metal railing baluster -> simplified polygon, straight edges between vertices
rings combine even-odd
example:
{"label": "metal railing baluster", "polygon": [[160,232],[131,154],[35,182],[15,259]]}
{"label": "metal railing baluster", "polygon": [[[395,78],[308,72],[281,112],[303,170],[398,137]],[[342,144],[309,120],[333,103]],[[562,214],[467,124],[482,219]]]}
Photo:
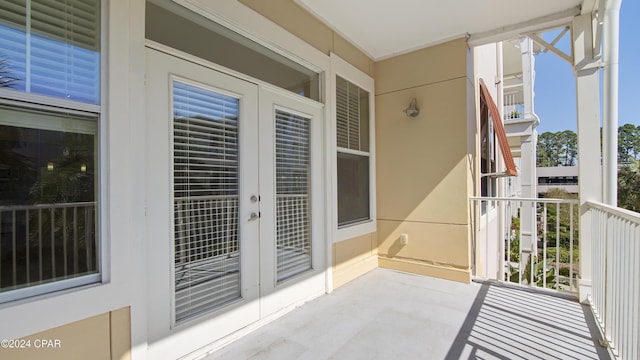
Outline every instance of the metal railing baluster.
{"label": "metal railing baluster", "polygon": [[573,226],[574,218],[574,205],[570,203],[569,210],[570,222],[569,233],[570,239],[569,244],[569,256],[570,260],[569,273],[569,286],[572,291],[575,287],[574,286],[573,273],[574,275],[573,266],[573,252],[574,230]]}
{"label": "metal railing baluster", "polygon": [[560,274],[559,270],[560,270],[559,266],[560,262],[560,254],[561,250],[560,245],[560,209],[560,203],[556,203],[556,235],[555,239],[556,245],[556,272],[558,279],[556,283],[556,290],[560,290]]}
{"label": "metal railing baluster", "polygon": [[77,207],[73,207],[73,227],[72,225],[73,233],[73,260],[74,272],[75,274],[79,273],[79,255],[78,232],[77,208]]}
{"label": "metal railing baluster", "polygon": [[518,284],[522,285],[522,270],[523,272],[522,265],[522,217],[522,202],[519,202],[518,210],[519,208],[518,217],[518,224],[520,224],[518,229],[519,247],[519,251],[520,263],[518,267]]}
{"label": "metal railing baluster", "polygon": [[12,212],[12,264],[13,274],[12,278],[13,282],[13,286],[17,286],[17,250],[16,239],[17,235],[16,226],[16,210],[15,210],[13,211]]}
{"label": "metal railing baluster", "polygon": [[42,226],[42,208],[38,209],[38,244],[39,274],[39,281],[42,282],[43,280],[43,251]]}
{"label": "metal railing baluster", "polygon": [[68,275],[68,263],[67,240],[68,242],[66,225],[67,223],[67,213],[66,208],[62,208],[62,226],[61,226],[63,241],[63,273],[65,277]]}
{"label": "metal railing baluster", "polygon": [[25,211],[25,244],[26,266],[26,282],[30,284],[30,243],[29,239],[30,233],[30,226],[29,211],[27,208]]}
{"label": "metal railing baluster", "polygon": [[84,211],[84,235],[85,249],[87,265],[87,272],[90,272],[93,268],[93,264],[92,247],[93,245],[91,240],[90,231],[91,227],[89,225],[93,223],[91,219],[92,215],[89,207],[83,207]]}
{"label": "metal railing baluster", "polygon": [[543,266],[543,287],[547,289],[547,271],[546,267],[547,253],[547,203],[543,203],[543,217],[542,221],[543,225],[543,260],[542,258]]}
{"label": "metal railing baluster", "polygon": [[55,248],[56,250],[55,243],[55,208],[51,208],[50,210],[49,208],[50,214],[50,228],[51,252],[52,275],[52,278],[55,279],[56,277],[56,259]]}

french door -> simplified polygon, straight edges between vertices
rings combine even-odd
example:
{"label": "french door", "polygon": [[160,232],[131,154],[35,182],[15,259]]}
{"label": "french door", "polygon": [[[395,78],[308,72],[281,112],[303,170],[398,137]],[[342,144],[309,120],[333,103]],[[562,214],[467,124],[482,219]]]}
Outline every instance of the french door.
{"label": "french door", "polygon": [[[188,342],[200,347],[300,301],[324,292],[324,251],[322,239],[322,187],[321,105],[282,90],[252,83],[156,50],[147,49],[147,193],[149,293],[149,338],[173,336],[180,345]],[[208,331],[190,331],[195,325]]]}

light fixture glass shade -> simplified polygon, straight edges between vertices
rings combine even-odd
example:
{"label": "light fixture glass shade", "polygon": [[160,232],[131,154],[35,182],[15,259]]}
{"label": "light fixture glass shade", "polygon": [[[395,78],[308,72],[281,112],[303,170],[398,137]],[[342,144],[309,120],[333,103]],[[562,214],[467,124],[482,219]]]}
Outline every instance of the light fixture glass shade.
{"label": "light fixture glass shade", "polygon": [[404,110],[405,115],[409,117],[415,117],[419,115],[420,111],[416,106],[416,100],[414,97],[411,101],[410,106],[405,109]]}

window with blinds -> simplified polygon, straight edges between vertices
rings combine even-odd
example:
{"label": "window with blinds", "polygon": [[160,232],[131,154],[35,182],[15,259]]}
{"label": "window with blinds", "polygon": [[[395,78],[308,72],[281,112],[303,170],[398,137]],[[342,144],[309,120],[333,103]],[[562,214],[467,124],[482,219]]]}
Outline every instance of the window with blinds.
{"label": "window with blinds", "polygon": [[[101,116],[99,107],[89,107],[85,104],[99,104],[100,92],[101,5],[99,0],[1,0],[0,5],[0,148],[0,285],[0,303],[101,281],[99,181],[99,133]],[[47,101],[45,105],[38,94],[65,100],[63,110]]]}
{"label": "window with blinds", "polygon": [[336,139],[337,147],[338,227],[344,227],[364,222],[370,220],[370,201],[369,197],[370,169],[369,163],[370,159],[369,144],[369,93],[356,85],[338,76],[336,76]]}
{"label": "window with blinds", "polygon": [[173,89],[174,188],[175,318],[178,322],[241,297],[238,218],[238,143],[239,99],[174,80]]}
{"label": "window with blinds", "polygon": [[277,109],[275,123],[276,169],[276,192],[277,280],[280,281],[296,275],[312,268],[311,253],[310,210],[310,119],[282,111]]}
{"label": "window with blinds", "polygon": [[94,104],[99,104],[100,100],[100,0],[11,0],[0,2],[0,87],[31,93]]}
{"label": "window with blinds", "polygon": [[337,144],[338,148],[367,152],[369,151],[369,93],[361,88],[338,76],[336,84],[336,112]]}

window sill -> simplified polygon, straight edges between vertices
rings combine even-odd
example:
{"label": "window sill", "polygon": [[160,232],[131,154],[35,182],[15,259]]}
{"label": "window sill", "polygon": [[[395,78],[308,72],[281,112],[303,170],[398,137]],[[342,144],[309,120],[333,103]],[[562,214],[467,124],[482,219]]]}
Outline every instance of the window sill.
{"label": "window sill", "polygon": [[369,221],[357,223],[357,224],[346,225],[343,227],[336,229],[334,239],[334,243],[335,243],[351,239],[360,236],[376,232],[377,230],[377,224],[376,220],[369,220]]}

